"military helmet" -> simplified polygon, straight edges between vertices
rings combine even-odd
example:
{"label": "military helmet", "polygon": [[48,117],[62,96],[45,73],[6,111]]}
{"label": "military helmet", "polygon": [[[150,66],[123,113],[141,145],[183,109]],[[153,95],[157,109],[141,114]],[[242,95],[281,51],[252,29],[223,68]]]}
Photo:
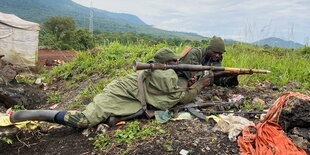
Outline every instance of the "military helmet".
{"label": "military helmet", "polygon": [[167,48],[163,48],[159,50],[155,53],[154,58],[155,62],[158,63],[164,63],[170,61],[174,61],[178,60],[178,58],[176,54],[174,52]]}
{"label": "military helmet", "polygon": [[207,48],[212,50],[213,52],[224,53],[225,51],[225,46],[224,42],[221,37],[219,37],[213,36],[208,46],[207,47]]}

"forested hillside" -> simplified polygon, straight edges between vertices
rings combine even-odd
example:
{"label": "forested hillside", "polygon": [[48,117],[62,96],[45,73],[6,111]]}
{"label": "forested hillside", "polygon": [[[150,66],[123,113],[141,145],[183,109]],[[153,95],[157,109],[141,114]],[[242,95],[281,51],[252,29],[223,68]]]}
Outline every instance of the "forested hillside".
{"label": "forested hillside", "polygon": [[274,37],[270,37],[270,38],[263,39],[252,43],[255,45],[263,46],[266,45],[273,47],[288,48],[296,48],[304,46],[302,44],[291,41],[287,41],[279,38]]}
{"label": "forested hillside", "polygon": [[[68,16],[73,17],[78,27],[88,28],[89,22],[89,8],[85,7],[74,2],[70,0],[8,0],[0,0],[0,8],[1,12],[7,13],[14,14],[18,16],[23,19],[28,20],[33,22],[42,23],[52,16]],[[109,32],[127,32],[142,33],[154,36],[161,37],[180,37],[188,39],[203,39],[203,37],[193,33],[172,32],[151,27],[153,26],[148,25],[136,16],[130,14],[118,13],[114,13],[102,10],[97,9],[93,9],[94,15],[93,22],[94,20],[94,30],[97,30]]]}

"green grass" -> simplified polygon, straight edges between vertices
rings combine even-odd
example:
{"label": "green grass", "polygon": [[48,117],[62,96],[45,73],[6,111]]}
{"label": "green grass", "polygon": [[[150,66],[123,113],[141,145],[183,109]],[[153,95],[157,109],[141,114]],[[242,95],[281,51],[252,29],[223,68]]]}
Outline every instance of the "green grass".
{"label": "green grass", "polygon": [[155,122],[157,121],[149,121],[146,125],[142,126],[138,121],[134,121],[132,122],[128,122],[124,128],[120,130],[118,130],[112,135],[114,136],[110,136],[103,134],[98,134],[94,137],[88,139],[94,142],[93,143],[93,144],[96,149],[101,150],[102,150],[108,147],[113,143],[124,143],[128,145],[132,144],[135,141],[139,139],[143,139],[150,136],[157,134],[162,134],[166,133],[166,131],[162,129],[160,125]]}
{"label": "green grass", "polygon": [[254,85],[256,81],[268,80],[270,82],[276,85],[282,86],[286,84],[291,81],[297,82],[301,84],[303,89],[309,89],[310,83],[310,60],[299,53],[295,51],[289,50],[285,50],[279,51],[279,48],[275,51],[266,51],[261,47],[246,45],[237,45],[233,46],[228,46],[227,51],[224,55],[223,66],[230,67],[248,68],[265,69],[273,72],[270,74],[258,74],[239,76],[239,78],[241,85]]}
{"label": "green grass", "polygon": [[[110,82],[128,74],[133,73],[132,66],[133,60],[144,62],[152,58],[155,52],[159,49],[165,47],[169,48],[179,54],[183,50],[184,46],[169,46],[165,44],[159,44],[156,46],[151,46],[144,44],[135,44],[123,45],[118,42],[112,42],[112,43],[101,46],[95,50],[84,52],[79,52],[76,58],[69,63],[59,66],[53,68],[53,70],[46,74],[44,74],[44,82],[52,83],[56,80],[64,80],[74,85],[86,80],[92,76],[97,76],[102,77],[103,81],[92,83],[80,93],[82,98],[93,98],[96,94],[101,93],[102,89]],[[257,81],[267,80],[276,85],[282,86],[291,81],[293,81],[301,84],[301,89],[308,90],[310,89],[310,61],[309,54],[310,48],[306,47],[295,50],[275,48],[264,49],[264,47],[238,44],[234,44],[230,46],[226,46],[227,51],[224,54],[223,66],[228,67],[251,68],[271,70],[272,74],[261,74],[245,75],[239,76],[240,85],[254,86]]]}
{"label": "green grass", "polygon": [[59,92],[50,92],[52,93],[48,93],[47,97],[48,96],[47,102],[48,104],[59,103],[61,100],[61,96]]}

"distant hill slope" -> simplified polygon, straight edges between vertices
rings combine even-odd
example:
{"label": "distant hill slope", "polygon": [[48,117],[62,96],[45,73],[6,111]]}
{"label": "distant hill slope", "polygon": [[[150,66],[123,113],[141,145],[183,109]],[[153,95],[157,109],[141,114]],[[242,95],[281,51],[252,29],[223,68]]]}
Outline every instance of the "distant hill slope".
{"label": "distant hill slope", "polygon": [[287,41],[279,38],[274,37],[270,37],[270,38],[263,39],[252,43],[252,44],[262,46],[267,45],[272,47],[289,48],[296,48],[304,46],[303,44],[302,46],[302,44],[291,41]]}
{"label": "distant hill slope", "polygon": [[224,39],[224,43],[227,45],[231,45],[230,44],[241,42],[239,41],[237,41],[232,39]]}
{"label": "distant hill slope", "polygon": [[[74,2],[70,0],[0,0],[0,11],[6,13],[14,14],[18,16],[23,19],[28,20],[33,22],[42,23],[47,19],[52,16],[70,16],[74,18],[76,22],[78,27],[88,28],[89,22],[89,8],[85,7]],[[99,30],[111,32],[126,32],[143,33],[154,36],[159,37],[179,37],[187,39],[202,39],[205,37],[192,33],[188,33],[167,31],[155,28],[145,23],[140,19],[136,16],[130,14],[120,13],[114,13],[98,9],[94,9],[94,19],[93,17],[94,25],[94,30]]]}

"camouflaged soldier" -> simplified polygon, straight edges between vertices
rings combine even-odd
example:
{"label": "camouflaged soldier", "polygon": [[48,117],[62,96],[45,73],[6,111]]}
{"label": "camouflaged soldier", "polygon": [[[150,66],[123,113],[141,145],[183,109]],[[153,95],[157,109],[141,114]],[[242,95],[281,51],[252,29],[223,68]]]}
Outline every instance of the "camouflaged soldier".
{"label": "camouflaged soldier", "polygon": [[[181,88],[177,85],[178,81],[178,77],[175,71],[171,69],[166,70],[156,70],[152,71],[146,70],[136,73],[130,74],[117,80],[113,81],[105,87],[102,93],[94,97],[93,102],[86,106],[86,110],[81,112],[75,111],[38,110],[16,111],[10,118],[11,122],[17,122],[29,120],[39,120],[53,122],[77,128],[85,128],[94,126],[100,123],[104,123],[110,118],[114,118],[119,116],[128,117],[141,111],[151,118],[153,110],[149,108],[162,110],[166,110],[179,103],[188,103],[194,100],[195,98],[202,89],[211,83],[212,78],[208,77],[204,77],[189,88]],[[177,56],[171,50],[164,48],[156,52],[154,59],[156,63],[174,64],[178,64]]]}
{"label": "camouflaged soldier", "polygon": [[[217,66],[221,66],[222,59],[223,59],[222,55],[225,51],[225,48],[224,41],[219,37],[214,36],[211,40],[208,46],[201,48],[192,48],[188,47],[187,50],[182,52],[182,56],[179,61],[180,64],[191,64],[198,65]],[[203,72],[202,72],[177,71],[179,72],[177,73],[180,78],[179,83],[179,85],[184,87],[189,86],[196,82],[196,80],[203,76]],[[220,86],[234,86],[238,85],[238,81],[237,76],[238,74],[235,73],[231,73],[223,72],[222,76],[216,77],[214,77],[214,84]]]}

